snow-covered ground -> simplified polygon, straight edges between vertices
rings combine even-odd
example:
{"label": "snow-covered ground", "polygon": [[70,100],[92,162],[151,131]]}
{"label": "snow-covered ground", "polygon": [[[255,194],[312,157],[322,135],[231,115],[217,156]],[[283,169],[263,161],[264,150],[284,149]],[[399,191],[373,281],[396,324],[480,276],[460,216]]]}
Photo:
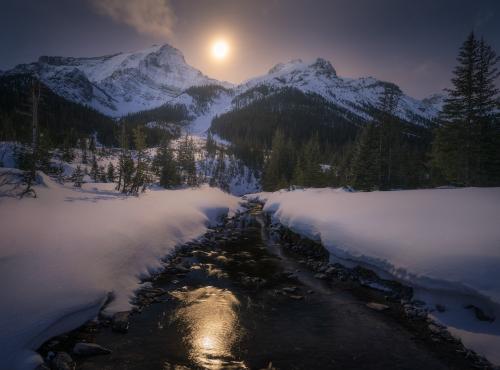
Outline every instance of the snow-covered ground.
{"label": "snow-covered ground", "polygon": [[96,315],[111,291],[115,298],[106,309],[109,313],[130,309],[129,297],[140,285],[141,279],[162,267],[161,258],[169,254],[177,246],[202,235],[209,224],[226,214],[234,212],[238,207],[239,199],[206,185],[196,189],[172,190],[151,190],[138,197],[124,196],[113,191],[114,184],[84,184],[83,189],[75,189],[70,184],[60,185],[40,173],[41,184],[36,187],[38,198],[0,198],[0,290],[3,294],[0,309],[0,369],[17,369],[32,368],[41,360],[34,350],[51,336],[73,329]]}
{"label": "snow-covered ground", "polygon": [[[459,336],[467,346],[486,356],[491,362],[500,363],[500,188],[465,188],[461,189],[438,189],[384,192],[355,193],[337,189],[312,189],[256,194],[258,198],[266,201],[264,210],[273,214],[274,220],[309,238],[320,240],[331,253],[333,259],[365,264],[379,271],[416,287],[416,297],[423,299],[430,305],[440,304],[446,307],[446,312],[434,314],[436,319],[447,325],[452,333]],[[491,323],[477,320],[472,310],[464,307],[472,303],[497,320]]]}

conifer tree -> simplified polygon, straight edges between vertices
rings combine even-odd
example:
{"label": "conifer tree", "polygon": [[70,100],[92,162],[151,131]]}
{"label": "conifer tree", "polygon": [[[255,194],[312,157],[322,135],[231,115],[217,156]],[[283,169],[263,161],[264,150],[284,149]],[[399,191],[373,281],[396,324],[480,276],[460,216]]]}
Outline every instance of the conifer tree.
{"label": "conifer tree", "polygon": [[401,137],[401,126],[396,116],[396,112],[402,91],[395,85],[391,84],[384,85],[384,91],[380,98],[378,118],[375,123],[375,130],[377,131],[379,139],[378,154],[379,163],[378,174],[378,181],[374,186],[381,189],[389,189],[394,187],[397,182],[398,163],[400,159]]}
{"label": "conifer tree", "polygon": [[207,137],[205,147],[206,150],[208,155],[210,156],[214,156],[216,152],[217,148],[217,144],[213,137],[212,133],[209,131],[207,135]]}
{"label": "conifer tree", "polygon": [[186,134],[183,139],[179,142],[178,153],[178,161],[181,171],[181,175],[183,182],[190,186],[194,186],[198,185],[198,181],[196,167],[196,147],[193,140]]}
{"label": "conifer tree", "polygon": [[321,157],[319,139],[316,132],[307,142],[299,153],[294,172],[293,184],[296,185],[310,187],[320,187],[324,185],[324,177],[320,167],[320,155]]}
{"label": "conifer tree", "polygon": [[109,162],[107,167],[106,174],[107,181],[112,183],[115,181],[116,177],[115,170],[114,166],[112,162]]}
{"label": "conifer tree", "polygon": [[374,124],[367,124],[363,129],[357,140],[354,148],[354,152],[352,160],[350,177],[351,179],[350,185],[359,190],[373,190],[378,189],[380,168],[379,145],[379,136],[375,127]]}
{"label": "conifer tree", "polygon": [[476,93],[475,100],[478,122],[477,128],[474,132],[473,141],[473,155],[475,159],[476,174],[475,183],[479,185],[491,186],[500,184],[500,119],[499,110],[500,106],[499,89],[497,88],[496,81],[500,75],[497,65],[500,59],[490,45],[487,45],[484,39],[480,39],[478,49],[478,58],[475,76]]}
{"label": "conifer tree", "polygon": [[64,182],[64,168],[62,164],[63,163],[59,163],[59,164],[56,168],[55,172],[57,181],[58,183],[63,184]]}
{"label": "conifer tree", "polygon": [[290,140],[286,140],[285,134],[281,129],[277,129],[273,137],[271,151],[264,168],[262,181],[264,190],[269,191],[273,191],[282,188],[287,187],[291,182],[294,170],[295,158],[293,154],[293,146]]}
{"label": "conifer tree", "polygon": [[74,183],[74,187],[78,187],[79,188],[82,186],[84,174],[81,168],[78,164],[71,178]]}
{"label": "conifer tree", "polygon": [[95,155],[96,151],[96,147],[95,136],[93,135],[91,135],[89,141],[89,146],[88,148],[92,155]]}
{"label": "conifer tree", "polygon": [[133,130],[133,134],[134,144],[136,151],[136,155],[137,161],[134,175],[132,181],[130,192],[133,194],[137,194],[141,191],[144,191],[147,185],[149,178],[149,166],[146,153],[146,139],[145,134],[141,126],[139,126]]}
{"label": "conifer tree", "polygon": [[71,146],[70,140],[68,136],[69,135],[66,135],[63,142],[62,150],[62,157],[61,155],[62,160],[69,163],[73,161],[74,158],[74,154],[73,149]]}
{"label": "conifer tree", "polygon": [[116,190],[120,191],[123,193],[129,193],[132,182],[135,167],[134,166],[134,162],[131,156],[130,151],[128,147],[128,138],[126,134],[125,127],[126,126],[122,125],[119,136],[118,140],[121,148],[120,153],[118,168],[118,179],[116,187]]}
{"label": "conifer tree", "polygon": [[99,168],[99,181],[103,183],[106,183],[107,181],[107,175],[105,167],[102,165],[100,165]]}
{"label": "conifer tree", "polygon": [[95,154],[92,158],[91,168],[90,173],[90,175],[94,182],[98,182],[100,177],[99,174],[99,168]]}
{"label": "conifer tree", "polygon": [[164,137],[161,142],[155,157],[153,161],[153,167],[156,174],[159,178],[159,182],[161,186],[167,188],[171,188],[180,185],[180,181],[181,182],[177,164],[171,148],[168,138]]}
{"label": "conifer tree", "polygon": [[482,40],[478,41],[472,32],[460,49],[459,55],[457,59],[458,63],[453,72],[452,87],[448,92],[440,119],[440,127],[436,130],[432,148],[432,163],[442,174],[446,181],[459,185],[469,186],[473,185],[480,186],[498,184],[500,180],[500,164],[498,145],[498,90],[495,85],[495,81],[499,76],[497,68],[498,58],[492,48]]}
{"label": "conifer tree", "polygon": [[87,164],[88,162],[87,144],[87,140],[84,138],[80,138],[79,142],[79,146],[81,151],[81,163],[83,164]]}

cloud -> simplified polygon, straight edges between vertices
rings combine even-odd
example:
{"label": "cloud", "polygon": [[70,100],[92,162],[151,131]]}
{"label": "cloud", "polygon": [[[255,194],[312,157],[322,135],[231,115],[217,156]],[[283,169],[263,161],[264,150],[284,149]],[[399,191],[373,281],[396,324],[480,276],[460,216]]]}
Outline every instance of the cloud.
{"label": "cloud", "polygon": [[175,16],[170,4],[169,0],[90,0],[97,12],[103,15],[108,16],[115,21],[126,24],[132,27],[140,33],[149,35],[160,38],[171,39],[173,35],[173,25],[175,21]]}

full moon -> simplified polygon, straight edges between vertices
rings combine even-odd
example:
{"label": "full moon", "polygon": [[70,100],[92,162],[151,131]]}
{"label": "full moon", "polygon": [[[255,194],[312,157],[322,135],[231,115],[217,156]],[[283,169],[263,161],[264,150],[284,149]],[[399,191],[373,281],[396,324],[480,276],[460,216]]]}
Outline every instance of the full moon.
{"label": "full moon", "polygon": [[212,48],[212,55],[217,59],[222,60],[226,58],[228,54],[229,50],[229,45],[226,41],[222,40],[218,40],[213,43]]}

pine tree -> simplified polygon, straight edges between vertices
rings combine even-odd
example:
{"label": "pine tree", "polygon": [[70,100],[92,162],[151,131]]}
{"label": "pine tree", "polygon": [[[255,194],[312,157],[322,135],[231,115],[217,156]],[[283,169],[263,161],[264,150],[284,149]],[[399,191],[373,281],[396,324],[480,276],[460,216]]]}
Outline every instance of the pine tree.
{"label": "pine tree", "polygon": [[108,165],[106,172],[106,175],[107,181],[112,183],[115,181],[116,177],[115,170],[114,166],[112,162],[109,162]]}
{"label": "pine tree", "polygon": [[99,168],[95,154],[92,158],[91,168],[90,173],[90,175],[94,182],[98,182],[100,177],[99,174]]}
{"label": "pine tree", "polygon": [[474,166],[475,164],[477,177],[475,182],[480,185],[494,185],[500,183],[500,117],[498,113],[499,103],[499,89],[497,88],[496,81],[500,75],[497,65],[500,60],[491,46],[487,45],[483,39],[481,39],[478,48],[478,59],[475,77],[476,89],[475,100],[478,122],[476,130],[473,131],[473,155],[475,159]]}
{"label": "pine tree", "polygon": [[74,187],[78,187],[79,188],[82,186],[84,174],[81,168],[78,164],[71,178],[74,183]]}
{"label": "pine tree", "polygon": [[193,140],[186,134],[183,139],[179,142],[178,153],[178,161],[181,171],[181,175],[183,182],[190,186],[194,186],[198,185],[198,181],[196,167],[196,147]]}
{"label": "pine tree", "polygon": [[449,95],[444,104],[440,127],[436,130],[432,148],[432,163],[442,174],[447,181],[460,185],[468,186],[475,185],[490,185],[500,182],[500,164],[498,145],[498,119],[496,112],[498,101],[498,90],[495,86],[495,81],[499,75],[496,66],[498,62],[498,58],[492,48],[486,44],[484,40],[478,41],[472,32],[460,49],[457,66],[454,71],[452,82],[453,88],[448,90]]}
{"label": "pine tree", "polygon": [[377,119],[375,122],[375,128],[379,136],[378,159],[379,157],[378,180],[374,187],[382,189],[392,189],[398,182],[398,175],[399,169],[398,163],[400,160],[401,150],[401,126],[396,116],[396,112],[402,91],[396,85],[390,84],[386,84],[384,88],[384,92],[381,97],[379,103],[379,111]]}
{"label": "pine tree", "polygon": [[87,144],[87,140],[83,138],[80,138],[79,142],[79,146],[81,151],[81,157],[82,155],[81,163],[83,164],[87,164],[88,162]]}
{"label": "pine tree", "polygon": [[295,185],[310,187],[320,187],[325,185],[325,179],[320,166],[320,147],[318,134],[316,133],[311,137],[303,148],[299,153],[294,172],[293,183]]}
{"label": "pine tree", "polygon": [[58,183],[63,184],[64,182],[64,168],[62,164],[63,163],[59,163],[59,164],[56,168],[55,172],[57,181]]}
{"label": "pine tree", "polygon": [[264,190],[269,191],[273,191],[278,189],[287,187],[291,182],[294,172],[295,157],[293,154],[293,145],[291,141],[286,139],[284,132],[277,128],[272,141],[271,151],[264,168],[262,181]]}
{"label": "pine tree", "polygon": [[149,181],[149,165],[147,160],[146,151],[146,139],[145,134],[141,126],[139,126],[133,130],[133,134],[134,144],[136,151],[137,165],[136,163],[135,173],[133,177],[131,186],[130,191],[133,194],[137,194],[141,191],[144,191]]}
{"label": "pine tree", "polygon": [[106,183],[107,181],[107,175],[105,167],[102,165],[100,165],[99,168],[99,181],[103,183]]}
{"label": "pine tree", "polygon": [[126,126],[122,125],[118,139],[121,148],[120,153],[118,168],[118,179],[116,187],[116,190],[120,191],[123,193],[129,193],[135,168],[133,159],[128,148],[128,138],[126,134],[125,127]]}
{"label": "pine tree", "polygon": [[62,150],[62,157],[61,155],[62,160],[69,163],[73,161],[74,157],[74,154],[68,135],[66,135],[63,142]]}
{"label": "pine tree", "polygon": [[95,155],[96,151],[96,146],[95,137],[96,136],[92,135],[89,140],[89,146],[88,148],[92,155]]}
{"label": "pine tree", "polygon": [[354,152],[351,165],[350,181],[350,185],[359,190],[371,190],[378,189],[380,169],[379,144],[379,136],[376,127],[372,124],[367,124],[363,129],[357,140],[354,148]]}
{"label": "pine tree", "polygon": [[210,132],[208,132],[205,147],[206,151],[209,156],[214,156],[216,152],[217,148],[217,144],[213,137],[212,133]]}

